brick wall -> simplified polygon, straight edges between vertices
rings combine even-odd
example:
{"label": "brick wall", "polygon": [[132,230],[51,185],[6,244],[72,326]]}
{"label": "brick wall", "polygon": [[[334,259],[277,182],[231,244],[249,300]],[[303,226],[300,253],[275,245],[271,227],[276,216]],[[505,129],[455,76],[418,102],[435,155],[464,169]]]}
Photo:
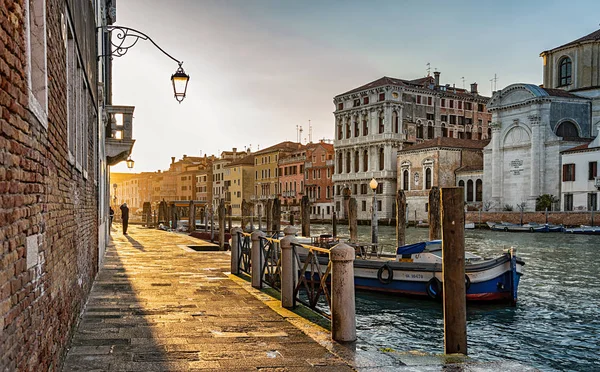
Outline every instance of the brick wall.
{"label": "brick wall", "polygon": [[[591,225],[591,212],[548,212],[548,223],[553,224],[562,224],[568,226]],[[493,222],[499,222],[520,223],[520,218],[521,214],[517,211],[511,212],[481,212],[481,222],[484,223],[488,221]],[[525,223],[530,222],[545,223],[545,212],[523,212],[523,222]],[[468,211],[465,217],[467,221],[479,222],[479,212],[475,211]],[[596,226],[600,225],[600,213],[596,212],[594,216],[594,223]]]}
{"label": "brick wall", "polygon": [[[0,370],[29,370],[42,371],[59,369],[69,338],[97,271],[98,252],[97,221],[97,203],[94,140],[97,129],[95,109],[90,99],[87,138],[89,150],[87,179],[68,161],[65,50],[62,32],[61,16],[65,11],[65,2],[61,0],[46,0],[47,25],[48,101],[48,128],[43,127],[28,110],[28,99],[25,33],[25,14],[23,0],[0,0],[0,193],[1,197],[0,220]],[[91,17],[89,6],[87,12],[73,17]],[[78,35],[80,39],[94,36]]]}

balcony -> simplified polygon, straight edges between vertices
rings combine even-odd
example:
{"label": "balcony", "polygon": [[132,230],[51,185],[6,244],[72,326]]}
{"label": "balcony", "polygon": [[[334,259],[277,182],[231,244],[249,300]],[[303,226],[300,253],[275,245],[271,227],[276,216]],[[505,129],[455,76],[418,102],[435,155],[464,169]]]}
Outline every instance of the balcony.
{"label": "balcony", "polygon": [[366,136],[361,136],[334,140],[334,146],[335,148],[351,146],[358,145],[368,145],[366,144],[381,142],[387,140],[391,140],[402,141],[406,140],[406,135],[402,133],[385,133],[379,134],[370,134]]}
{"label": "balcony", "polygon": [[109,165],[114,165],[127,159],[131,153],[135,141],[132,137],[132,125],[134,106],[106,106],[106,113],[108,117],[108,123],[106,143],[106,147],[107,161]]}
{"label": "balcony", "polygon": [[291,156],[293,157],[289,157],[282,159],[279,160],[279,165],[282,165],[294,163],[298,163],[305,162],[306,158],[306,156]]}
{"label": "balcony", "polygon": [[295,198],[296,196],[296,191],[283,191],[282,193],[282,197],[287,198]]}
{"label": "balcony", "polygon": [[396,180],[396,171],[385,170],[383,171],[375,171],[350,173],[336,174],[333,175],[332,180],[334,182],[359,181],[357,180],[370,180],[375,177],[377,180],[386,179],[391,179]]}

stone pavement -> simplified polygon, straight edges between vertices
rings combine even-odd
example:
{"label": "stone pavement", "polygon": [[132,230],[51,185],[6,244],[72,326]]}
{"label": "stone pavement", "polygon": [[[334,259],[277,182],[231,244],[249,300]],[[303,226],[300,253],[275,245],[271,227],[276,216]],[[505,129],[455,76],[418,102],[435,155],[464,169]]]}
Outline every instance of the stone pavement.
{"label": "stone pavement", "polygon": [[212,245],[184,235],[130,225],[127,237],[121,234],[121,225],[114,224],[112,244],[107,251],[104,263],[94,284],[78,328],[75,332],[62,371],[169,371],[222,370],[300,371],[311,370],[340,371],[353,369],[224,274],[230,270],[230,255],[226,252],[198,252],[188,249],[188,245]]}

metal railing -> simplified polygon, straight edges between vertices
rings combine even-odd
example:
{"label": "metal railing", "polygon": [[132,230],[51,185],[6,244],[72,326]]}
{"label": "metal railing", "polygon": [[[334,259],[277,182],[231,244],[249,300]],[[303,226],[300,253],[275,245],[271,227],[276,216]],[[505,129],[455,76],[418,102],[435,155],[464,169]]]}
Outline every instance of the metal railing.
{"label": "metal railing", "polygon": [[[306,245],[292,243],[292,247],[293,255],[295,262],[300,269],[298,273],[298,278],[297,283],[294,289],[294,300],[299,302],[312,309],[318,311],[329,318],[330,316],[324,313],[317,308],[321,295],[324,295],[330,310],[331,308],[331,298],[327,284],[331,270],[331,261],[329,258],[329,249],[322,248]],[[319,254],[323,255],[327,255],[326,266],[324,272],[322,266],[324,263],[319,262]],[[299,254],[301,248],[309,250],[303,263]],[[309,302],[305,302],[300,299],[299,292],[303,288]]]}
{"label": "metal railing", "polygon": [[272,238],[264,237],[260,237],[261,261],[261,270],[260,285],[266,284],[275,289],[281,292],[281,253],[280,240],[275,238],[279,233],[274,233]]}
{"label": "metal railing", "polygon": [[251,275],[251,235],[247,233],[238,233],[238,269],[250,275]]}

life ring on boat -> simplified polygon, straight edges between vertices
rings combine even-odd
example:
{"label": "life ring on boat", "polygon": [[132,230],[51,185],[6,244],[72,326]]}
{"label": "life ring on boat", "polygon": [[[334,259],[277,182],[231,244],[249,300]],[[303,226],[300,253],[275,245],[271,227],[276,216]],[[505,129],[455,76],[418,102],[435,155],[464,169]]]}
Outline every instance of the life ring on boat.
{"label": "life ring on boat", "polygon": [[471,282],[469,277],[466,273],[465,275],[465,290],[468,290],[470,288],[471,284]]}
{"label": "life ring on boat", "polygon": [[504,227],[504,231],[506,232],[510,231],[508,229],[508,227]]}
{"label": "life ring on boat", "polygon": [[532,227],[530,227],[529,230],[530,232],[534,232],[534,228]]}
{"label": "life ring on boat", "polygon": [[[387,263],[382,266],[379,269],[377,273],[377,278],[381,284],[390,284],[393,280],[393,270]],[[383,279],[383,274],[384,270],[387,271],[387,277]]]}
{"label": "life ring on boat", "polygon": [[437,299],[441,298],[442,292],[442,285],[441,281],[434,276],[434,277],[429,280],[426,286],[426,291],[428,296],[432,299]]}

